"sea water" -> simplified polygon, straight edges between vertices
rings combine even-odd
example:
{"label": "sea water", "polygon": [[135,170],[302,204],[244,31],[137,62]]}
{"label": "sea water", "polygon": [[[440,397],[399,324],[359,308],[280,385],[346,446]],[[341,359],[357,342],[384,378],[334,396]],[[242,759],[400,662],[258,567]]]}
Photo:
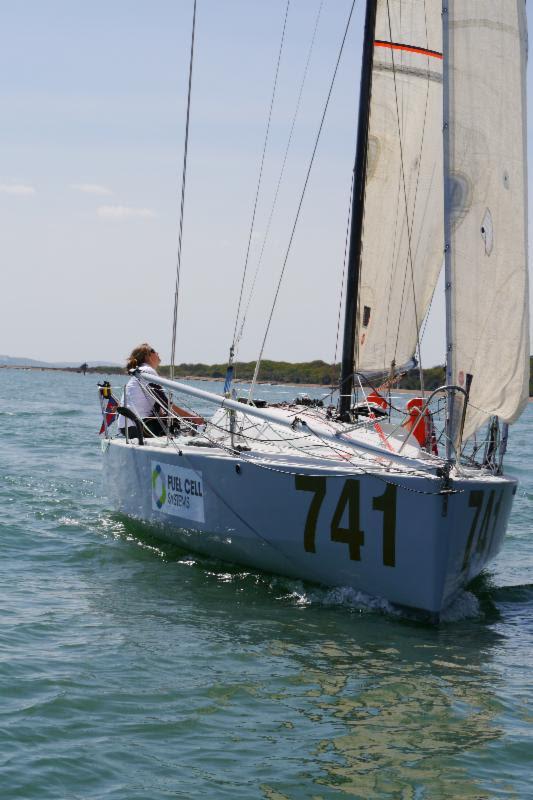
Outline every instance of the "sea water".
{"label": "sea water", "polygon": [[[1,596],[0,703],[0,798],[32,800],[159,800],[165,798],[215,798],[279,800],[342,798],[399,798],[403,800],[450,798],[533,798],[533,548],[532,525],[533,473],[533,409],[530,405],[511,434],[506,470],[520,480],[504,549],[487,572],[460,596],[439,626],[423,624],[385,603],[350,590],[329,590],[207,559],[156,541],[145,527],[111,514],[102,483],[96,378],[92,375],[2,369],[0,373],[1,476],[0,577]],[[271,398],[290,399],[297,389],[272,387],[261,390]]]}

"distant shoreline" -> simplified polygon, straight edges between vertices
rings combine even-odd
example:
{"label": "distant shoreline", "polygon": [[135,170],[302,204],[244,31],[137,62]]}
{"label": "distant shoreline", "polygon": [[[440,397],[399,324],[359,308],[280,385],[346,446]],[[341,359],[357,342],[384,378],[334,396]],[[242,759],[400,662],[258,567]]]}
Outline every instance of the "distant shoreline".
{"label": "distant shoreline", "polygon": [[[83,374],[83,371],[77,368],[67,367],[52,367],[20,365],[0,365],[0,369],[13,369],[27,371],[41,371],[62,372]],[[92,367],[85,370],[85,375],[120,375],[127,377],[125,370],[121,368]],[[307,382],[294,383],[290,381],[282,381],[258,380],[257,385],[299,385],[316,387],[325,389],[333,387],[324,384]],[[180,375],[176,380],[188,381],[211,382],[224,383],[225,378],[217,377],[193,375]],[[249,384],[251,380],[235,378],[233,383],[238,385],[245,384]]]}
{"label": "distant shoreline", "polygon": [[[274,378],[264,378],[257,381],[258,385],[275,385],[303,386],[321,389],[325,392],[334,390],[335,386],[334,382],[327,383],[306,379],[306,375],[293,374],[288,377],[278,376]],[[62,372],[82,374],[83,371],[78,368],[71,367],[0,364],[0,369],[8,369],[47,372]],[[220,375],[185,374],[176,376],[176,380],[224,383],[225,378]],[[95,366],[87,368],[85,375],[120,375],[127,377],[124,368],[118,367]],[[417,387],[409,386],[402,386],[392,389],[396,393],[400,393],[417,391]],[[234,385],[250,384],[250,378],[234,378]],[[438,377],[433,373],[439,373],[442,367],[433,367],[423,373],[430,373],[432,378]],[[283,366],[293,367],[298,366],[285,362],[267,362],[271,365],[279,364]],[[168,374],[168,366],[161,369],[162,374]],[[531,390],[531,379],[529,402],[533,402],[533,394]],[[426,384],[426,390],[432,390],[433,386]],[[314,365],[321,364],[324,362],[309,362]],[[323,365],[332,370],[332,365]]]}

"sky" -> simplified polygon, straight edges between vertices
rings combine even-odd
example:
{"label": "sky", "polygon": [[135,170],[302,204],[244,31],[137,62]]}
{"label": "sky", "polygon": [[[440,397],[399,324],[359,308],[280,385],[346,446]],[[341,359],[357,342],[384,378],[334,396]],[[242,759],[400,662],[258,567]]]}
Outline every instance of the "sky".
{"label": "sky", "polygon": [[[0,0],[0,251],[2,262],[2,312],[0,316],[0,354],[52,361],[124,361],[135,344],[149,340],[167,364],[170,358],[192,10],[193,0],[22,0],[16,3]],[[225,362],[231,343],[286,0],[198,0],[176,355],[176,362]],[[351,175],[354,156],[364,3],[357,2],[267,343],[264,357],[292,361],[340,359],[337,331]],[[324,0],[286,169],[238,355],[243,361],[257,358],[260,348],[351,0]],[[252,275],[260,252],[320,0],[291,0],[250,260]],[[444,362],[443,290],[439,284],[423,343],[424,367]]]}

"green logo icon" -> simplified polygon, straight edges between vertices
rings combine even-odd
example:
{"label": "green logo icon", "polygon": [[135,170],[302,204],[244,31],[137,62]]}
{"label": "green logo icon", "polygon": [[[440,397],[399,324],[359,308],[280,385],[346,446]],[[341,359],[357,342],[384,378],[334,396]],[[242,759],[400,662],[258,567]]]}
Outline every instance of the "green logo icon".
{"label": "green logo icon", "polygon": [[155,503],[160,510],[165,503],[166,499],[166,491],[165,482],[161,467],[158,463],[152,472],[152,496]]}

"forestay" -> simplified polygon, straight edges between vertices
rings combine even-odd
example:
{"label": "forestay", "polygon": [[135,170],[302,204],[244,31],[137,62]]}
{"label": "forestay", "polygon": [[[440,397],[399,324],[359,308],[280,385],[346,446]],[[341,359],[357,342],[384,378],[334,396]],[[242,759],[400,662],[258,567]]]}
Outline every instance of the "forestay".
{"label": "forestay", "polygon": [[[527,294],[526,107],[525,85],[527,40],[524,0],[449,0],[448,7],[449,85],[449,192],[451,207],[451,379],[465,388],[472,375],[469,403],[464,431],[465,440],[492,414],[507,422],[515,420],[528,400],[529,344]],[[456,413],[452,435],[456,441],[461,413]]]}
{"label": "forestay", "polygon": [[356,364],[359,370],[389,370],[393,361],[399,365],[409,361],[416,350],[418,331],[427,311],[443,260],[442,99],[442,32],[440,3],[421,0],[378,0],[373,64],[366,190],[357,323]]}

